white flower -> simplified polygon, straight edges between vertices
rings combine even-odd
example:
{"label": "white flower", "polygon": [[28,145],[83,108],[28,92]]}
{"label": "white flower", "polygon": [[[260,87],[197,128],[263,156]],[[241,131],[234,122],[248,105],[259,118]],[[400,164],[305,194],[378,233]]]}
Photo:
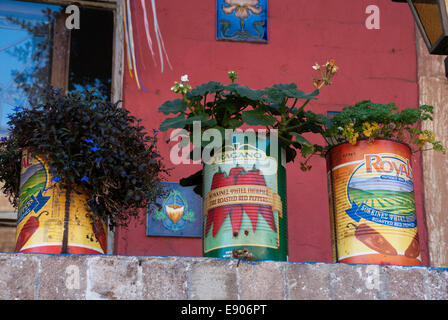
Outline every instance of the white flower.
{"label": "white flower", "polygon": [[184,82],[188,82],[189,80],[188,79],[188,75],[184,75],[181,77],[181,81]]}
{"label": "white flower", "polygon": [[320,68],[320,66],[317,62],[312,68],[315,70],[319,70]]}

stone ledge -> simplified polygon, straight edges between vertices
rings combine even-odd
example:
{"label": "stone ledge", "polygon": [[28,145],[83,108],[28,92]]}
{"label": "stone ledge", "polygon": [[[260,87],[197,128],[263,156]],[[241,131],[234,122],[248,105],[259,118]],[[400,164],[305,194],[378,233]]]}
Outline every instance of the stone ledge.
{"label": "stone ledge", "polygon": [[442,268],[320,263],[296,263],[265,261],[255,263],[233,260],[196,257],[177,257],[98,255],[63,255],[0,253],[0,299],[46,299],[123,299],[142,300],[155,299],[162,300],[211,299],[298,300],[336,300],[340,299],[371,300],[375,299],[384,300],[394,299],[431,300],[448,300],[448,268]]}

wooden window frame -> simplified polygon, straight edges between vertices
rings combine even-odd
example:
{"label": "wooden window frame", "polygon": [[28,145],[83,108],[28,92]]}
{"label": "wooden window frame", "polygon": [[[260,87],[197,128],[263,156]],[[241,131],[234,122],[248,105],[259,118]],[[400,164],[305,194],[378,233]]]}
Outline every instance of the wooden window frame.
{"label": "wooden window frame", "polygon": [[[123,78],[124,51],[123,47],[124,35],[122,20],[122,15],[123,9],[121,0],[105,0],[91,1],[79,0],[75,1],[71,0],[22,0],[20,1],[29,2],[42,3],[60,5],[65,7],[73,4],[91,8],[106,9],[113,11],[114,22],[113,43],[112,79],[111,88],[111,101],[117,101],[122,99]],[[82,27],[82,16],[81,18],[81,29]]]}

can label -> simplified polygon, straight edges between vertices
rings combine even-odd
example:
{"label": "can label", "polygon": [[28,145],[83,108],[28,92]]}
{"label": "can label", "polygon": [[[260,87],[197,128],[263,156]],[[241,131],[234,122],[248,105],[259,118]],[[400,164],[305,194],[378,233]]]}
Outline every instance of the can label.
{"label": "can label", "polygon": [[258,260],[287,260],[286,208],[284,167],[279,162],[280,157],[272,157],[266,152],[269,147],[269,138],[258,138],[256,146],[242,142],[236,134],[233,138],[233,144],[225,147],[213,157],[210,163],[204,165],[204,202],[203,251],[204,255],[223,258],[230,258],[234,249],[247,249]]}
{"label": "can label", "polygon": [[386,140],[377,140],[372,143],[361,139],[356,146],[345,144],[332,148],[327,156],[329,182],[331,194],[330,205],[334,227],[334,244],[333,252],[337,255],[336,259],[341,262],[383,264],[420,265],[421,261],[418,239],[416,213],[415,209],[413,175],[410,160],[411,155],[409,147],[398,142]]}
{"label": "can label", "polygon": [[65,222],[66,192],[60,188],[50,172],[48,164],[42,156],[33,156],[27,149],[22,152],[22,161],[18,215],[15,252],[61,253],[65,245],[67,253],[90,254],[99,254],[106,253],[107,244],[106,237],[106,227],[104,222],[99,220],[92,221],[92,214],[88,209],[86,201],[88,197],[84,194],[70,193],[68,222]]}

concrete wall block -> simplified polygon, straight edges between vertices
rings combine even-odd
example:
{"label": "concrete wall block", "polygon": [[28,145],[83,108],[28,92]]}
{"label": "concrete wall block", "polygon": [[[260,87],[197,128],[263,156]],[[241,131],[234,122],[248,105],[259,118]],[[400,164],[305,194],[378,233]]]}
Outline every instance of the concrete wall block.
{"label": "concrete wall block", "polygon": [[38,285],[38,299],[53,300],[70,300],[74,299],[78,300],[82,299],[86,299],[87,279],[87,268],[86,257],[82,255],[42,255]]}
{"label": "concrete wall block", "polygon": [[35,299],[37,292],[37,284],[39,280],[39,271],[41,256],[22,254],[0,254],[0,299],[7,300],[28,300]]}
{"label": "concrete wall block", "polygon": [[333,263],[292,263],[268,261],[253,262],[207,258],[134,256],[21,254],[0,254],[0,300],[21,299],[43,299],[47,300],[60,299],[139,299],[178,300],[182,299],[209,300],[223,299],[242,300],[281,300],[285,299],[300,300],[331,300],[336,299],[372,300],[376,299],[395,300],[448,300],[448,268],[389,266]]}
{"label": "concrete wall block", "polygon": [[113,299],[132,300],[141,298],[141,283],[139,280],[139,261],[137,257],[125,256],[98,256],[87,256],[87,268],[86,299],[92,299],[96,300],[105,299]]}
{"label": "concrete wall block", "polygon": [[189,289],[189,298],[192,299],[208,300],[219,299],[223,300],[234,299],[238,299],[238,292],[236,266],[237,262],[234,260],[230,260],[207,258],[193,259],[190,266],[188,283]]}
{"label": "concrete wall block", "polygon": [[332,265],[321,263],[306,263],[302,264],[290,263],[285,266],[286,277],[287,293],[288,299],[295,300],[330,300],[329,273]]}
{"label": "concrete wall block", "polygon": [[425,291],[426,295],[425,299],[432,300],[448,300],[448,269],[441,269],[431,268],[429,272],[425,272]]}
{"label": "concrete wall block", "polygon": [[190,260],[176,257],[156,258],[139,258],[142,270],[142,299],[173,300],[188,299],[188,273],[191,268]]}
{"label": "concrete wall block", "polygon": [[239,281],[239,298],[245,300],[250,299],[259,300],[257,299],[275,300],[286,299],[285,270],[285,263],[269,261],[258,262],[256,263],[243,261],[238,265],[237,270]]}
{"label": "concrete wall block", "polygon": [[384,291],[387,295],[382,298],[392,300],[422,300],[427,298],[425,288],[425,282],[424,273],[428,272],[426,268],[416,267],[388,266],[383,266],[381,271],[384,275]]}
{"label": "concrete wall block", "polygon": [[331,299],[342,300],[348,299],[363,300],[373,300],[380,299],[380,294],[383,289],[382,286],[380,272],[380,268],[378,265],[352,264],[348,264],[340,263],[330,269],[330,284]]}

